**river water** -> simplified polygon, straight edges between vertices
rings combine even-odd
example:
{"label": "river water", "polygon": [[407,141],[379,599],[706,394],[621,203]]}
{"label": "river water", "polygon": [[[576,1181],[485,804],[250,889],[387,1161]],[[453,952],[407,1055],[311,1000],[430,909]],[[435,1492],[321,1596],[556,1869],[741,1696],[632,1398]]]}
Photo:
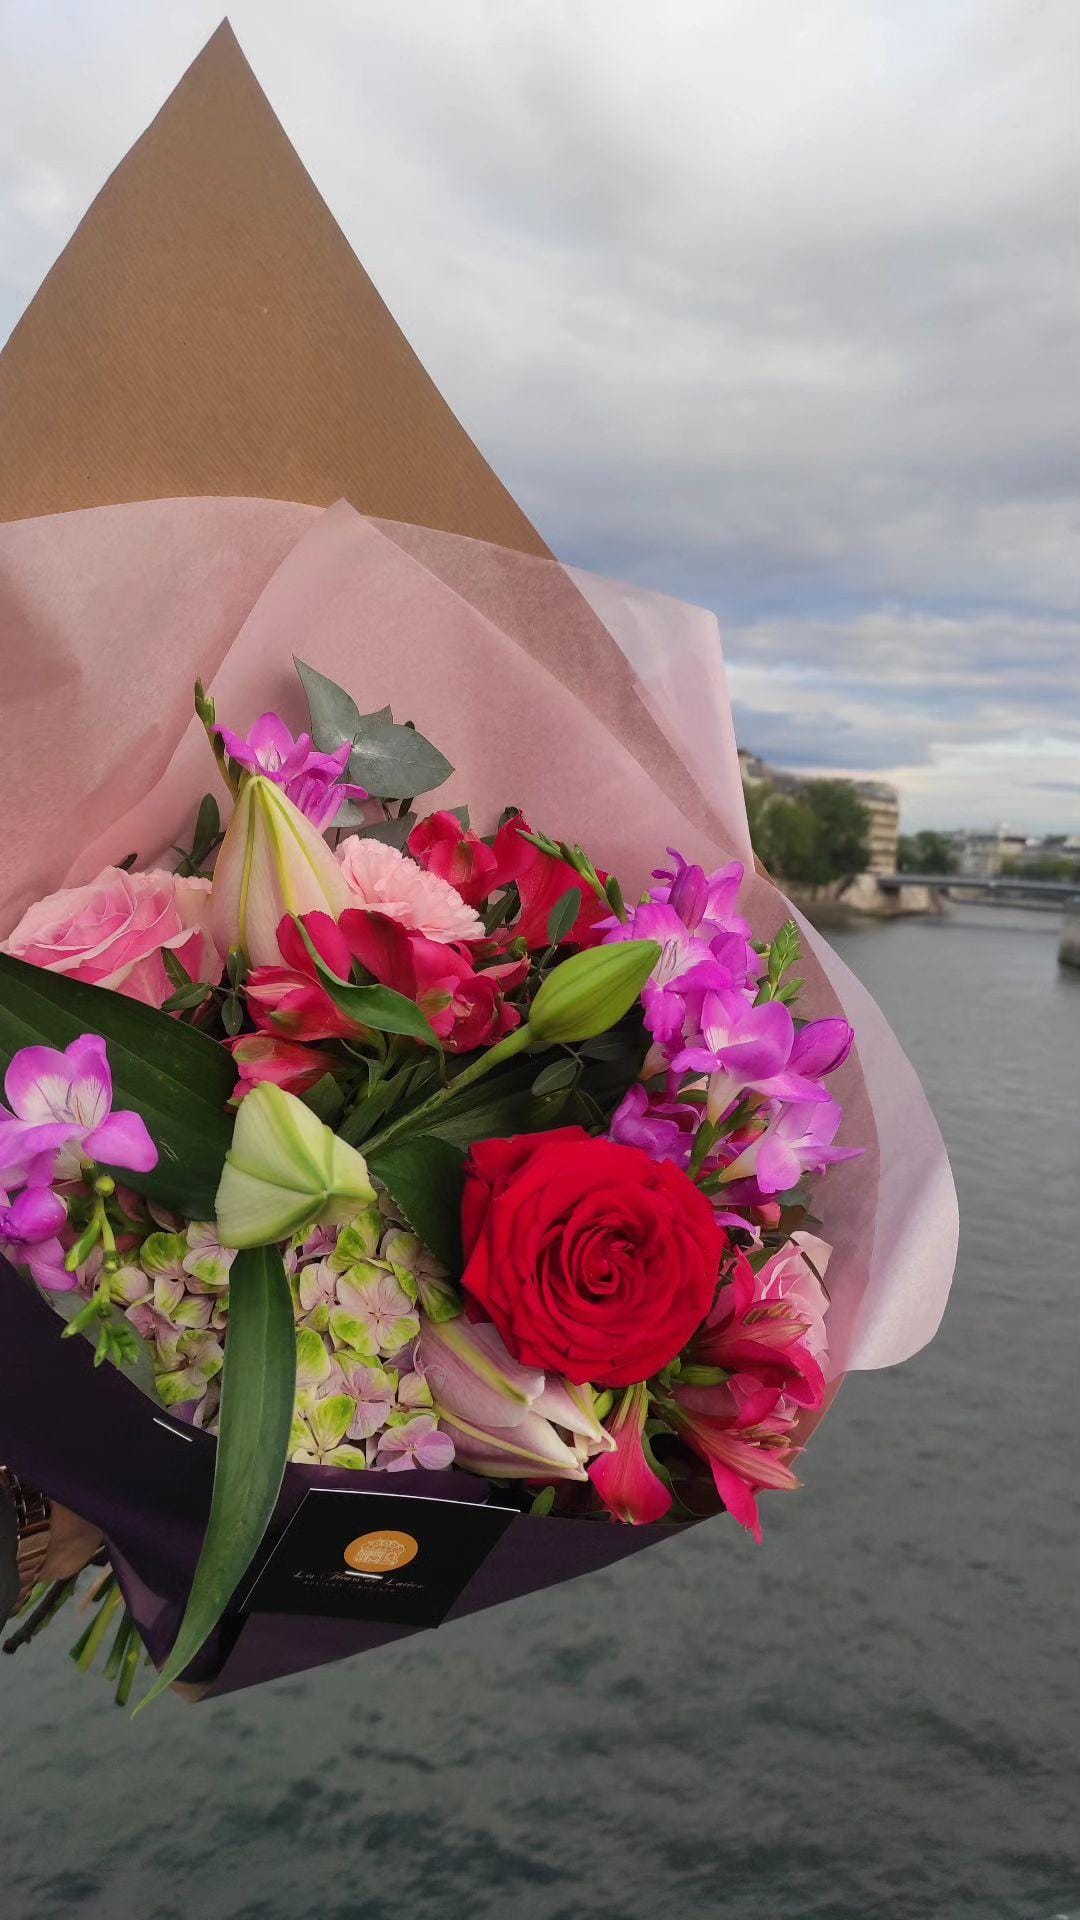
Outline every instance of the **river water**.
{"label": "river water", "polygon": [[1053,916],[969,907],[936,920],[857,930],[835,942],[884,1007],[922,1074],[952,1154],[963,1214],[961,1266],[944,1329],[932,1348],[900,1371],[851,1378],[804,1461],[805,1491],[768,1501],[762,1549],[721,1520],[605,1573],[334,1669],[192,1710],[168,1699],[132,1725],[99,1680],[79,1678],[66,1659],[70,1624],[0,1668],[0,1849],[4,1920],[504,1920],[1037,1920],[1078,1920],[1074,1703],[1076,1306],[1080,1277],[1080,978],[1058,972]]}

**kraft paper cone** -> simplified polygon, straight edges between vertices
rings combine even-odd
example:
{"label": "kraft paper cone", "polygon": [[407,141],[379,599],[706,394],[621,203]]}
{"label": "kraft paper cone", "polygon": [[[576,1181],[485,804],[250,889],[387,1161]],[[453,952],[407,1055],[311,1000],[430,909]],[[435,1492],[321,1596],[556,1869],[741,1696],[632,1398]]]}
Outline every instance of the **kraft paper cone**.
{"label": "kraft paper cone", "polygon": [[[217,30],[147,131],[110,177],[0,355],[0,522],[140,500],[214,496],[327,505],[341,499],[394,525],[393,537],[408,546],[408,526],[468,535],[519,554],[547,556],[548,549],[451,412],[375,290],[292,148],[226,22]],[[644,703],[618,646],[566,576],[540,570],[535,592],[509,614],[520,639],[557,677],[586,697],[627,748],[704,832],[721,826],[694,776]],[[223,602],[233,603],[236,567],[228,552],[198,555],[194,569],[212,597],[220,566]],[[427,542],[428,564],[443,564],[452,586],[461,551],[450,540],[442,552]],[[161,652],[169,638],[149,625],[145,645]],[[492,575],[494,612],[507,615]]]}
{"label": "kraft paper cone", "polygon": [[343,496],[366,512],[485,538],[522,551],[544,554],[546,546],[455,418],[390,315],[288,141],[228,25],[223,23],[94,202],[0,356],[0,521],[140,499],[200,495],[251,496],[326,505]]}

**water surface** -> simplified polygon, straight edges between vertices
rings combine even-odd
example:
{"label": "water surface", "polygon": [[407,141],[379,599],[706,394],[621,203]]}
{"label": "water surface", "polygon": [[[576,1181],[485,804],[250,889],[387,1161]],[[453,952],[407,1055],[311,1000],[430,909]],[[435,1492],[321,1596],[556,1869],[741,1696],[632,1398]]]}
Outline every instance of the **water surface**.
{"label": "water surface", "polygon": [[805,1491],[769,1501],[762,1549],[721,1520],[608,1572],[337,1668],[191,1710],[170,1699],[133,1724],[66,1661],[67,1629],[0,1666],[0,1845],[9,1920],[506,1920],[1041,1920],[1080,1915],[1080,1872],[1075,1849],[1076,1333],[1080,1259],[1080,978],[1058,972],[1052,916],[964,906],[943,920],[862,929],[835,942],[881,1002],[922,1074],[952,1154],[962,1210],[961,1262],[950,1310],[935,1345],[900,1371],[851,1378],[804,1462]]}

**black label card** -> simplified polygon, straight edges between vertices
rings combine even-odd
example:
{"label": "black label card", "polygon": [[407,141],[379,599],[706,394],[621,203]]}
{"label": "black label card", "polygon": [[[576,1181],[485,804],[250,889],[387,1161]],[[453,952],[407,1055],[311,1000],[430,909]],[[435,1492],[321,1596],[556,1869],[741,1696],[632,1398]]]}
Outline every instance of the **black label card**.
{"label": "black label card", "polygon": [[482,1504],[359,1491],[311,1488],[307,1493],[244,1602],[245,1611],[325,1615],[391,1624],[432,1627],[439,1623],[502,1535],[517,1510]]}

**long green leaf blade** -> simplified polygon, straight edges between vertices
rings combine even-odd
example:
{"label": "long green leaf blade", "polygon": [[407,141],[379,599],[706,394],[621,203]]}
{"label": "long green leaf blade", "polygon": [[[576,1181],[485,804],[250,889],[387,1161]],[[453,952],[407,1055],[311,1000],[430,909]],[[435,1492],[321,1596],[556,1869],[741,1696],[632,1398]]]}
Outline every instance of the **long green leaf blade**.
{"label": "long green leaf blade", "polygon": [[259,1546],[275,1507],[286,1466],[295,1395],[296,1341],[292,1300],[279,1249],[268,1246],[239,1253],[231,1270],[228,1336],[226,1340],[216,1464],[209,1521],[184,1617],[172,1649],[151,1690],[139,1704],[138,1712],[182,1674],[216,1627]]}
{"label": "long green leaf blade", "polygon": [[106,1040],[117,1109],[132,1109],[142,1115],[160,1154],[157,1168],[147,1175],[121,1171],[123,1183],[194,1219],[212,1218],[214,1197],[233,1128],[225,1109],[236,1077],[229,1053],[207,1035],[133,999],[0,955],[0,1072],[5,1072],[13,1055],[28,1044],[64,1048],[83,1033],[98,1033]]}

